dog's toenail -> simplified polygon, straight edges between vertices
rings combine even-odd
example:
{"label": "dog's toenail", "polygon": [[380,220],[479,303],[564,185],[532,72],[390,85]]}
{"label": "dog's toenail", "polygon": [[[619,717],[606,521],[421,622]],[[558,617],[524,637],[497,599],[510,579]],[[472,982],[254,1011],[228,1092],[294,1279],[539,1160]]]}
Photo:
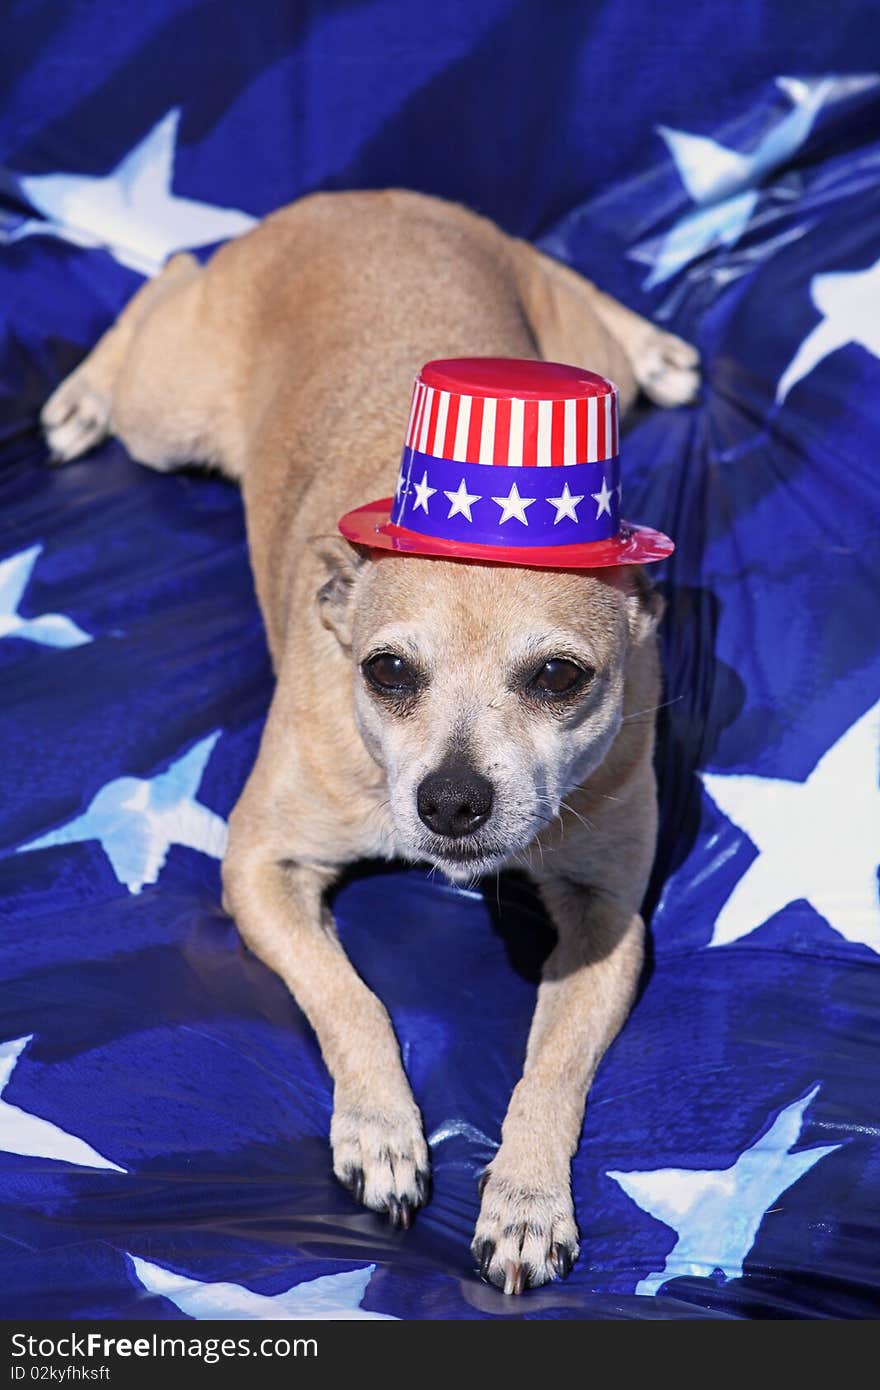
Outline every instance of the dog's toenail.
{"label": "dog's toenail", "polygon": [[518,1295],[522,1293],[526,1285],[526,1270],[524,1265],[509,1260],[504,1267],[505,1274],[504,1293],[510,1295]]}
{"label": "dog's toenail", "polygon": [[489,1271],[496,1246],[494,1242],[488,1239],[483,1241],[482,1245],[477,1255],[480,1275],[484,1279],[489,1279]]}

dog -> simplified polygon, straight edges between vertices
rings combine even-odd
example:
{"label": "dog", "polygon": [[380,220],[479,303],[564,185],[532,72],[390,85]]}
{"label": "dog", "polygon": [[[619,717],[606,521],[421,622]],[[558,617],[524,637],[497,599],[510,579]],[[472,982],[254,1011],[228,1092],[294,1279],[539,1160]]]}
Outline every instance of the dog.
{"label": "dog", "polygon": [[347,543],[335,530],[341,512],[392,490],[412,378],[426,360],[468,354],[582,363],[615,381],[624,412],[642,388],[659,405],[687,403],[699,385],[697,352],[608,297],[575,273],[461,206],[402,190],[312,195],[274,214],[202,265],[179,254],[131,300],[115,325],[45,404],[41,421],[55,461],[75,459],[111,433],[143,464],[162,471],[198,461],[241,483],[252,567],[277,682],[256,764],[231,817],[223,869],[224,903],[249,948],[284,980],[312,1025],[335,1087],[331,1140],[334,1173],[356,1199],[405,1228],[430,1194],[429,1152],[388,1013],[355,972],[341,948],[325,898],[341,870],[359,859],[380,857],[435,864],[454,882],[471,882],[515,862],[535,881],[558,937],[543,972],[522,1075],[504,1119],[500,1146],[483,1174],[472,1254],[483,1277],[510,1294],[568,1274],[579,1252],[569,1173],[598,1061],[628,1016],[643,962],[642,902],[654,856],[657,812],[652,756],[660,677],[655,633],[663,605],[638,565],[574,572],[381,553]]}

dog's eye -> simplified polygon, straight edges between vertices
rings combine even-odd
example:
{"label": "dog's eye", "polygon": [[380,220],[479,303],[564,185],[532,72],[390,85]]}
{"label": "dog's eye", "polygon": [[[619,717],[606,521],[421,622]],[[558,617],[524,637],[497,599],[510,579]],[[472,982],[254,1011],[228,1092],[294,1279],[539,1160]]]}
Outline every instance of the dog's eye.
{"label": "dog's eye", "polygon": [[557,658],[546,661],[536,673],[530,683],[530,688],[541,695],[550,696],[560,696],[573,693],[578,687],[587,683],[593,673],[567,659]]}
{"label": "dog's eye", "polygon": [[399,655],[389,652],[379,653],[365,661],[362,668],[368,681],[380,691],[402,694],[415,692],[418,686],[418,677],[412,667]]}

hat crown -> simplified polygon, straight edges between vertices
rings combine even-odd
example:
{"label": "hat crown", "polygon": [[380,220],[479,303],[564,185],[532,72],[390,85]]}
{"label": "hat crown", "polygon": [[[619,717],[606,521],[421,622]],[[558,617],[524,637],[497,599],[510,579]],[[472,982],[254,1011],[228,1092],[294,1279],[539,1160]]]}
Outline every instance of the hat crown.
{"label": "hat crown", "polygon": [[460,463],[491,465],[498,467],[567,466],[613,459],[618,451],[618,405],[616,385],[596,373],[563,364],[522,359],[484,358],[439,359],[426,364],[416,378],[404,447],[423,454]]}
{"label": "hat crown", "polygon": [[561,363],[529,359],[468,357],[432,360],[424,365],[417,378],[429,386],[459,394],[510,399],[515,398],[545,400],[586,398],[614,393],[616,389],[608,379],[586,369]]}

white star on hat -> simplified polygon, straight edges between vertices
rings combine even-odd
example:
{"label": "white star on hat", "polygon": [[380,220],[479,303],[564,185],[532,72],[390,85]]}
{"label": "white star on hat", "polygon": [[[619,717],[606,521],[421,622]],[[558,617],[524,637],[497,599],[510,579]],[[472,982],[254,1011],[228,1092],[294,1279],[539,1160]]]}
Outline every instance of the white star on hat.
{"label": "white star on hat", "polygon": [[610,505],[611,501],[614,495],[614,489],[608,489],[606,479],[603,475],[602,486],[600,491],[590,496],[597,502],[597,508],[596,519],[598,520],[604,512],[611,516]]}
{"label": "white star on hat", "polygon": [[507,497],[493,497],[492,500],[503,509],[499,521],[500,525],[513,518],[519,520],[522,524],[527,525],[526,508],[534,503],[535,498],[522,498],[518,492],[516,483],[514,483]]}
{"label": "white star on hat", "polygon": [[458,514],[464,515],[468,521],[472,523],[471,507],[476,501],[481,500],[481,496],[476,494],[469,494],[466,488],[465,481],[462,477],[458,490],[452,492],[444,490],[444,494],[449,500],[451,504],[447,520]]}
{"label": "white star on hat", "polygon": [[421,482],[415,484],[415,499],[413,510],[421,508],[428,514],[428,502],[431,496],[435,494],[437,490],[428,486],[427,479],[427,473],[425,469]]}
{"label": "white star on hat", "polygon": [[556,508],[556,515],[554,521],[554,525],[564,518],[569,518],[576,522],[578,522],[577,507],[584,499],[584,495],[572,496],[567,481],[560,496],[545,499]]}

